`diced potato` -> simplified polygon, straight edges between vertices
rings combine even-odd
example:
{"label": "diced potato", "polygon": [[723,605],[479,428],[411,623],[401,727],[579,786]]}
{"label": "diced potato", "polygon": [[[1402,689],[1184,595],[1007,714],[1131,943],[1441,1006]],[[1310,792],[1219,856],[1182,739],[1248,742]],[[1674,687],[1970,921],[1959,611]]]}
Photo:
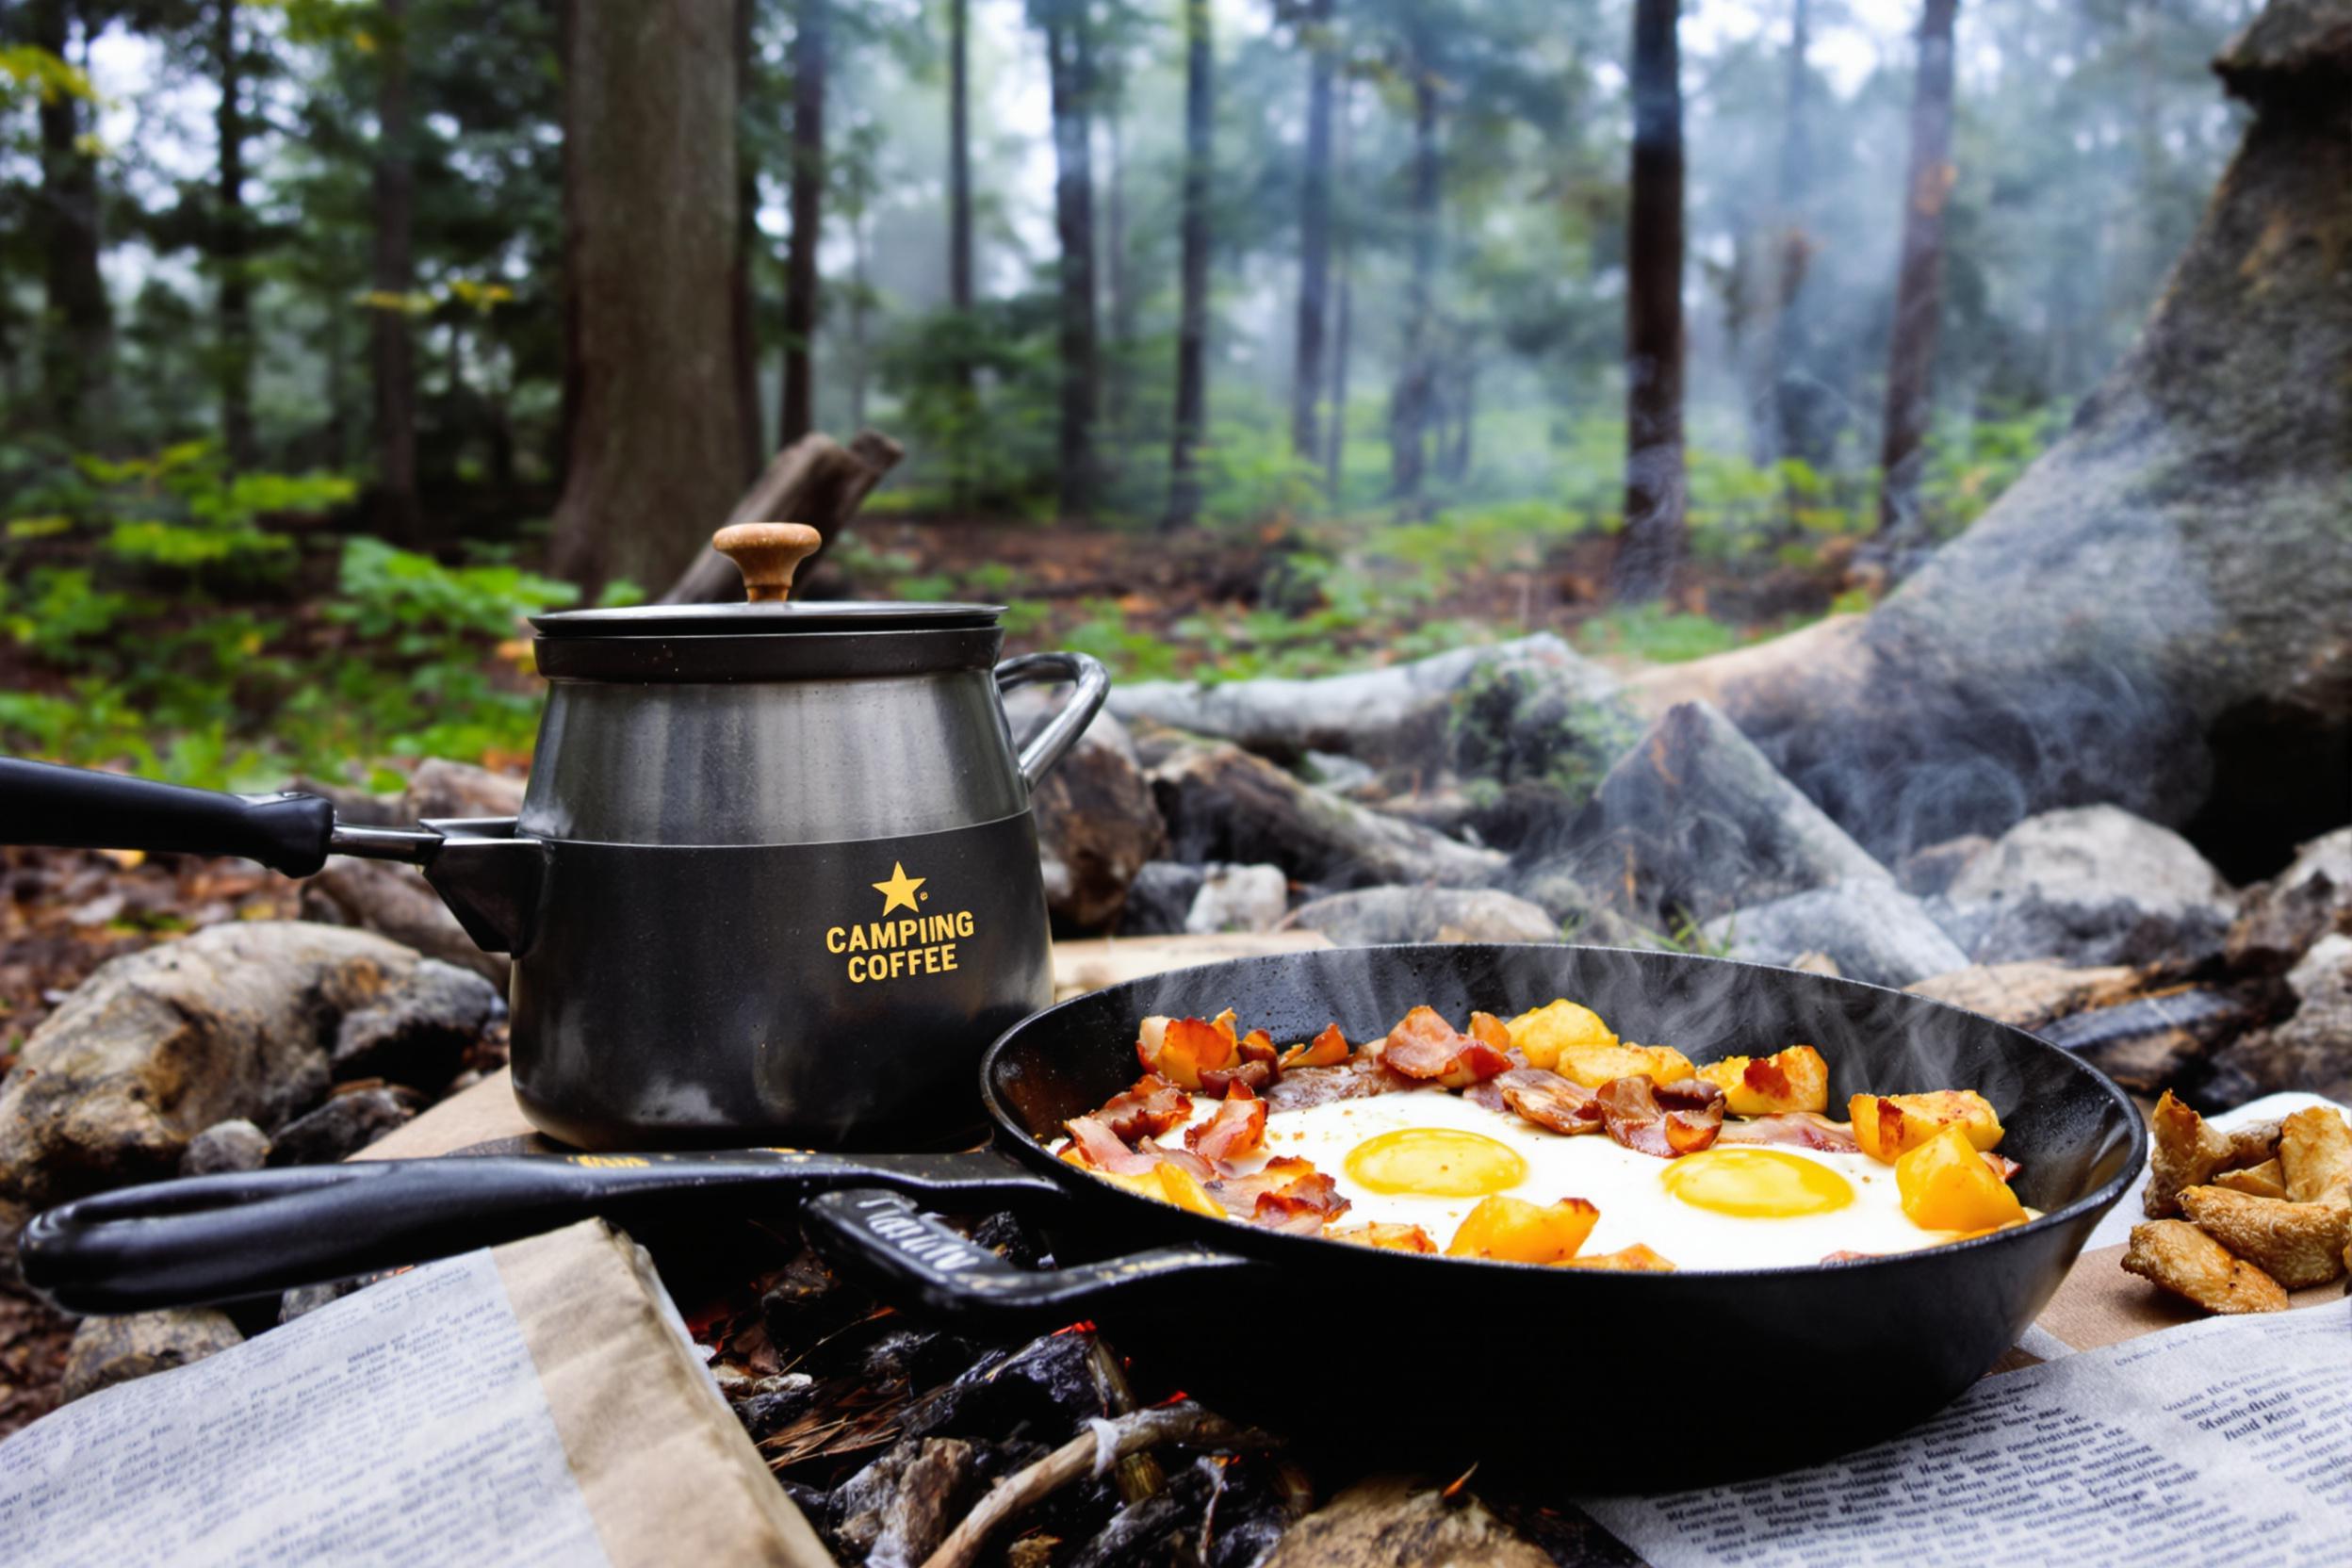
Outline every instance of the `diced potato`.
{"label": "diced potato", "polygon": [[1854,1137],[1863,1152],[1889,1165],[1936,1136],[1946,1126],[1959,1126],[1976,1150],[1991,1150],[2000,1143],[2003,1132],[1992,1105],[1974,1090],[1943,1090],[1929,1093],[1887,1096],[1858,1094],[1849,1098],[1849,1110]]}
{"label": "diced potato", "polygon": [[1697,1069],[1697,1076],[1724,1091],[1730,1115],[1755,1117],[1802,1111],[1819,1113],[1827,1110],[1828,1072],[1824,1059],[1809,1045],[1796,1045],[1763,1059],[1735,1056]]}
{"label": "diced potato", "polygon": [[1328,1025],[1312,1042],[1296,1044],[1282,1051],[1278,1064],[1284,1072],[1296,1068],[1332,1066],[1347,1061],[1352,1050],[1336,1023]]}
{"label": "diced potato", "polygon": [[2286,1311],[2289,1304],[2284,1289],[2258,1267],[2235,1257],[2224,1247],[2189,1221],[2169,1218],[2133,1226],[2122,1267],[2217,1314],[2239,1314]]}
{"label": "diced potato", "polygon": [[1446,1250],[1447,1256],[1480,1258],[1537,1264],[1554,1264],[1572,1258],[1598,1220],[1598,1209],[1587,1200],[1569,1197],[1545,1207],[1500,1194],[1484,1198],[1462,1221]]}
{"label": "diced potato", "polygon": [[1676,1270],[1674,1264],[1645,1245],[1635,1244],[1612,1252],[1562,1259],[1559,1266],[1612,1271],[1670,1272]]}
{"label": "diced potato", "polygon": [[1670,1047],[1618,1044],[1564,1047],[1555,1060],[1552,1070],[1586,1087],[1596,1088],[1622,1077],[1642,1076],[1658,1085],[1684,1081],[1693,1076],[1692,1066],[1681,1053]]}
{"label": "diced potato", "polygon": [[2180,1197],[2185,1217],[2237,1256],[2256,1266],[2285,1289],[2294,1290],[2330,1282],[2344,1274],[2343,1250],[2352,1239],[2352,1197],[2331,1192],[2325,1201],[2298,1202],[2256,1197],[2213,1185],[2188,1187]]}
{"label": "diced potato", "polygon": [[1433,1254],[1439,1251],[1436,1243],[1421,1226],[1411,1224],[1386,1223],[1370,1223],[1363,1225],[1325,1231],[1328,1238],[1378,1249]]}
{"label": "diced potato", "polygon": [[1964,1124],[1948,1123],[1927,1141],[1909,1151],[1894,1163],[1903,1211],[1916,1223],[1928,1230],[1976,1233],[2021,1221],[2027,1217],[2019,1200],[1983,1161]]}
{"label": "diced potato", "polygon": [[1152,1174],[1156,1176],[1163,1199],[1176,1207],[1211,1217],[1223,1218],[1226,1213],[1207,1192],[1199,1180],[1189,1171],[1171,1161],[1157,1165]]}
{"label": "diced potato", "polygon": [[2315,1105],[2289,1116],[2281,1122],[2278,1158],[2286,1197],[2296,1201],[2319,1201],[2332,1192],[2352,1191],[2352,1127],[2342,1114],[2329,1106]]}
{"label": "diced potato", "polygon": [[1553,1070],[1561,1050],[1569,1046],[1615,1046],[1618,1037],[1593,1011],[1562,998],[1511,1019],[1505,1025],[1511,1043],[1526,1055],[1530,1066]]}
{"label": "diced potato", "polygon": [[2285,1200],[2287,1196],[2280,1162],[2275,1158],[2253,1167],[2220,1173],[2213,1178],[2211,1184],[2257,1198]]}

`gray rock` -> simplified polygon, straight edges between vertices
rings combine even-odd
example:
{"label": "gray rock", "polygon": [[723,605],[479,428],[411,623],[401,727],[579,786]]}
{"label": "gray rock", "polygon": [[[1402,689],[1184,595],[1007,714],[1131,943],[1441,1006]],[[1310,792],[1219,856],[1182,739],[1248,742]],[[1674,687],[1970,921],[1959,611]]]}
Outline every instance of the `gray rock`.
{"label": "gray rock", "polygon": [[117,1316],[90,1317],[78,1326],[70,1346],[61,1394],[67,1403],[113,1385],[191,1364],[243,1342],[244,1337],[225,1315],[210,1308],[167,1310]]}
{"label": "gray rock", "polygon": [[183,1177],[260,1170],[268,1162],[271,1141],[251,1121],[236,1118],[206,1128],[190,1140],[180,1160],[179,1172]]}
{"label": "gray rock", "polygon": [[1900,888],[1916,897],[1926,898],[1946,893],[1954,880],[1992,846],[1993,841],[1983,835],[1965,835],[1919,849],[1903,858],[1894,869]]}
{"label": "gray rock", "polygon": [[1560,939],[1560,925],[1541,906],[1500,890],[1457,890],[1385,887],[1343,892],[1315,900],[1292,912],[1283,924],[1320,932],[1339,946],[1366,946],[1411,942],[1551,942]]}
{"label": "gray rock", "polygon": [[218,1122],[238,1118],[273,1130],[318,1102],[330,1086],[328,1053],[345,1016],[372,1007],[399,1008],[422,962],[416,953],[372,934],[305,923],[234,922],[111,960],[77,988],[24,1043],[16,1070],[0,1086],[0,1199],[36,1209],[91,1192],[175,1173],[189,1138]]}
{"label": "gray rock", "polygon": [[2247,890],[2227,941],[2227,953],[2232,968],[2276,973],[2289,967],[2311,946],[2331,931],[2352,931],[2352,827],[2344,827],[2303,844],[2289,868],[2271,880]]}
{"label": "gray rock", "polygon": [[2213,1054],[2204,1099],[2218,1108],[2274,1092],[2301,1090],[2352,1102],[2352,935],[2331,934],[2317,940],[2286,975],[2297,1004],[2294,1015],[2273,1026],[2246,1035]]}
{"label": "gray rock", "polygon": [[2115,807],[2094,806],[2047,812],[2017,824],[1952,881],[1940,919],[1975,962],[1986,964],[2045,957],[2078,966],[2200,960],[2219,952],[2233,914],[2230,891],[2223,877],[2181,836]]}
{"label": "gray rock", "polygon": [[1367,763],[1343,754],[1310,749],[1303,755],[1302,761],[1308,782],[1342,794],[1358,794],[1374,787],[1379,777],[1377,771]]}
{"label": "gray rock", "polygon": [[1670,927],[1678,912],[1702,921],[1803,891],[1874,878],[1892,882],[1888,872],[1783,776],[1729,720],[1706,702],[1686,702],[1666,710],[1609,772],[1577,825],[1575,851],[1537,861],[1535,870],[1606,886],[1619,909],[1650,927]]}
{"label": "gray rock", "polygon": [[282,1294],[277,1322],[284,1324],[320,1309],[365,1287],[368,1282],[365,1280],[346,1280],[293,1288]]}
{"label": "gray rock", "polygon": [[394,1086],[372,1086],[336,1094],[317,1109],[281,1128],[271,1146],[270,1163],[274,1166],[323,1165],[343,1161],[415,1118],[426,1102],[412,1090]]}
{"label": "gray rock", "polygon": [[1180,933],[1205,879],[1201,867],[1168,860],[1152,860],[1142,867],[1129,888],[1120,923],[1120,934],[1139,936]]}
{"label": "gray rock", "polygon": [[1663,938],[1617,911],[1609,894],[1586,879],[1586,863],[1578,857],[1555,854],[1511,874],[1509,889],[1544,911],[1558,926],[1564,940],[1583,945],[1639,947],[1665,945]]}
{"label": "gray rock", "polygon": [[404,804],[406,815],[411,821],[428,818],[510,817],[520,813],[527,781],[469,764],[428,758],[413,770]]}
{"label": "gray rock", "polygon": [[1338,753],[1369,762],[1431,758],[1444,737],[1454,695],[1476,672],[1487,666],[1521,669],[1592,703],[1613,699],[1618,687],[1614,678],[1549,633],[1495,645],[1456,649],[1413,662],[1316,679],[1259,679],[1214,684],[1167,681],[1131,683],[1113,688],[1111,710],[1129,722],[1145,719],[1203,736],[1233,742],[1254,753],[1291,761],[1311,750]]}
{"label": "gray rock", "polygon": [[380,1077],[432,1092],[447,1085],[459,1069],[467,1051],[500,1010],[500,996],[482,975],[430,958],[420,958],[407,984],[372,1004],[348,1012],[339,1021],[330,1056],[330,1071],[337,1082]]}
{"label": "gray rock", "polygon": [[1968,967],[1968,957],[1916,900],[1882,879],[1868,878],[1836,887],[1813,890],[1742,909],[1707,923],[1702,931],[1711,943],[1726,944],[1728,957],[1789,967],[1807,955],[1826,957],[1840,975],[1896,988]]}
{"label": "gray rock", "polygon": [[511,960],[506,955],[482,953],[415,866],[335,856],[318,874],[302,884],[301,909],[303,920],[351,926],[375,932],[427,956],[475,972],[504,996],[511,973]]}
{"label": "gray rock", "polygon": [[1184,930],[1196,934],[1268,931],[1280,924],[1288,909],[1288,880],[1279,866],[1256,865],[1214,865],[1204,869],[1203,881],[1186,916]]}
{"label": "gray rock", "polygon": [[[1034,792],[1033,806],[1048,906],[1060,930],[1097,932],[1117,923],[1135,877],[1158,850],[1166,829],[1132,739],[1113,714],[1101,712]],[[1045,721],[1052,708],[1044,693],[1021,688],[1007,700],[1007,713],[1017,735],[1026,736]]]}

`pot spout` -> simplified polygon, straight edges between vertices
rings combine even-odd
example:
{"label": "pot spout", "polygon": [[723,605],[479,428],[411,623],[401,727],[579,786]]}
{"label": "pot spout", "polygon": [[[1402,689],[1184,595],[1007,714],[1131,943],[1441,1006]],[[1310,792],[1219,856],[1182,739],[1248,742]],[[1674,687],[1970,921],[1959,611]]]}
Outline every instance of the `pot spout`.
{"label": "pot spout", "polygon": [[534,940],[547,851],[543,841],[516,834],[514,818],[427,820],[423,825],[440,836],[440,842],[423,862],[424,876],[459,921],[468,937],[486,952],[523,956]]}

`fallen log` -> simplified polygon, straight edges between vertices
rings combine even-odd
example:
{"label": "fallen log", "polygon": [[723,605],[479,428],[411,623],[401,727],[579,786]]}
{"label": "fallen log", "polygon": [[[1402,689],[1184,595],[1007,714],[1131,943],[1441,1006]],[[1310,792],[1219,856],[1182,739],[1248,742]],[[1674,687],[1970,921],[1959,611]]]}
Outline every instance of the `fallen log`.
{"label": "fallen log", "polygon": [[[776,455],[725,519],[725,526],[746,522],[782,520],[807,523],[829,537],[853,516],[866,498],[905,454],[901,444],[872,429],[860,431],[845,448],[824,433],[810,433]],[[725,602],[741,596],[739,569],[728,560],[707,547],[658,601],[664,604]],[[823,555],[823,548],[802,563],[803,575]]]}
{"label": "fallen log", "polygon": [[1997,834],[2023,816],[2058,807],[2108,801],[2165,825],[2181,826],[2232,877],[2258,875],[2284,862],[2295,842],[2339,825],[2352,787],[2352,539],[2344,501],[2352,469],[2352,293],[2342,286],[2345,236],[2352,233],[2352,0],[2275,0],[2215,60],[2227,90],[2255,110],[2240,148],[2135,344],[2079,410],[2072,428],[1977,521],[1866,617],[1838,618],[1755,647],[1644,675],[1636,694],[1655,710],[1703,697],[1725,710],[1815,802],[1882,858],[1968,832]]}

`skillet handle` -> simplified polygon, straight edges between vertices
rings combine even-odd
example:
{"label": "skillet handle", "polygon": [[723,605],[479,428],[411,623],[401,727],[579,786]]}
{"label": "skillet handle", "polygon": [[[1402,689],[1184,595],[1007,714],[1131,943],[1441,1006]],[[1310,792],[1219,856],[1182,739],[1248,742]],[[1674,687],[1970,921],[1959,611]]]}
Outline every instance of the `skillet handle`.
{"label": "skillet handle", "polygon": [[247,795],[225,793],[16,759],[0,759],[0,829],[8,843],[245,857],[290,876],[313,875],[324,863],[334,827],[334,804],[320,796],[299,793]]}
{"label": "skillet handle", "polygon": [[1086,655],[1070,652],[1042,652],[1020,656],[1001,662],[993,672],[1000,693],[1040,680],[1073,681],[1077,689],[1068,702],[1021,749],[1018,764],[1025,786],[1032,792],[1083,733],[1105,702],[1111,683],[1108,672],[1098,661]]}
{"label": "skillet handle", "polygon": [[893,1187],[921,1193],[933,1201],[979,1207],[1059,1196],[1054,1184],[992,1153],[836,1155],[757,1149],[725,1153],[482,1156],[365,1162],[190,1178],[106,1193],[46,1211],[25,1226],[18,1249],[25,1281],[68,1312],[114,1314],[244,1298],[397,1267],[526,1236],[599,1215],[629,1222],[683,1210],[712,1215],[787,1209],[801,1197],[841,1186]]}
{"label": "skillet handle", "polygon": [[1250,1289],[1241,1277],[1265,1271],[1265,1265],[1200,1246],[1161,1248],[1103,1261],[1045,1270],[1021,1270],[920,1211],[913,1201],[891,1191],[854,1188],[819,1196],[805,1206],[800,1217],[807,1239],[838,1266],[862,1278],[889,1301],[918,1306],[939,1318],[987,1329],[1025,1330],[1055,1327],[1129,1302],[1149,1291],[1155,1298],[1166,1294],[1170,1280],[1196,1285],[1215,1275],[1222,1291]]}

